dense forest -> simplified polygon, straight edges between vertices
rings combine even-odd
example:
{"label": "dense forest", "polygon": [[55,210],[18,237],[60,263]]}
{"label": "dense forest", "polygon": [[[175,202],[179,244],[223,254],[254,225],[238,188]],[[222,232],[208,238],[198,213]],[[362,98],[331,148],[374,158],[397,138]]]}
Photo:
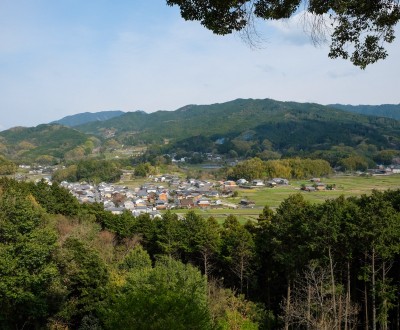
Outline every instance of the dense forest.
{"label": "dense forest", "polygon": [[128,213],[113,215],[97,204],[80,204],[65,190],[56,184],[19,182],[8,179],[0,180],[0,328],[7,329],[298,329],[399,329],[399,305],[400,191],[374,192],[370,195],[346,199],[342,197],[319,204],[310,204],[299,194],[292,195],[275,210],[265,206],[257,221],[242,224],[231,214],[221,224],[211,217],[206,219],[191,211],[181,218],[167,211],[161,218],[151,219],[147,214],[135,217]]}
{"label": "dense forest", "polygon": [[7,158],[21,163],[25,162],[30,163],[35,162],[39,164],[52,164],[89,155],[94,148],[101,142],[96,138],[91,137],[74,129],[59,125],[52,125],[44,124],[36,127],[27,128],[21,127],[17,127],[4,131],[0,132],[0,154],[2,154]]}
{"label": "dense forest", "polygon": [[[397,143],[395,138],[399,128],[398,122],[394,119],[364,116],[325,106],[311,103],[281,102],[269,99],[238,99],[228,102],[209,105],[189,105],[174,111],[158,111],[150,114],[140,111],[127,113],[106,121],[94,122],[76,127],[79,131],[99,136],[103,136],[111,130],[118,141],[126,145],[151,144],[164,144],[166,139],[171,144],[186,150],[185,145],[192,147],[199,146],[201,150],[189,150],[206,152],[210,151],[213,146],[226,151],[233,149],[240,153],[240,145],[247,142],[252,149],[270,150],[286,152],[291,148],[296,151],[305,150],[328,149],[334,145],[342,144],[354,147],[362,142],[375,145],[379,148],[394,147]],[[194,144],[189,140],[199,136],[203,139],[201,144]],[[263,140],[268,140],[269,148],[263,147]]]}

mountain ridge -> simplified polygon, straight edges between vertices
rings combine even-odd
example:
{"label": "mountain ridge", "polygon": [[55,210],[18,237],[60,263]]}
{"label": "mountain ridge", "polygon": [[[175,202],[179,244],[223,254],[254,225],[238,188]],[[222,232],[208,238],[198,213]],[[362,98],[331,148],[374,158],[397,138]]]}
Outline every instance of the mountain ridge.
{"label": "mountain ridge", "polygon": [[[360,150],[360,153],[376,153],[380,150],[400,150],[400,121],[390,118],[364,115],[347,111],[331,106],[326,106],[315,103],[283,102],[270,99],[240,99],[206,105],[186,105],[174,111],[161,110],[151,113],[140,111],[120,113],[116,116],[102,121],[92,121],[70,128],[57,124],[40,125],[35,128],[25,128],[17,127],[0,133],[0,153],[15,159],[21,156],[40,156],[40,153],[62,159],[66,155],[84,155],[111,139],[118,144],[126,146],[158,145],[165,153],[202,152],[235,153],[241,157],[259,156],[266,158],[279,155],[283,157],[296,156],[309,156],[317,152],[326,152],[338,146],[342,153],[349,154],[351,150]],[[64,137],[56,131],[65,133]]]}
{"label": "mountain ridge", "polygon": [[50,122],[50,124],[59,124],[70,127],[73,127],[85,124],[90,122],[97,121],[105,121],[115,117],[118,117],[126,112],[119,110],[109,110],[91,113],[93,112],[85,112],[72,115],[66,116],[58,120]]}
{"label": "mountain ridge", "polygon": [[[283,102],[267,99],[262,100],[256,99],[236,99],[236,100],[208,105],[195,105],[185,106],[174,111],[159,111],[151,113],[126,113],[121,116],[102,122],[94,122],[75,127],[85,133],[100,135],[103,129],[114,129],[117,137],[129,132],[134,132],[141,135],[144,139],[151,140],[150,134],[154,141],[161,141],[165,138],[172,139],[186,138],[190,135],[197,135],[204,134],[208,136],[226,134],[235,131],[253,129],[261,124],[310,120],[340,122],[356,122],[369,125],[371,121],[378,121],[369,117],[313,103]],[[392,120],[380,119],[388,123]]]}

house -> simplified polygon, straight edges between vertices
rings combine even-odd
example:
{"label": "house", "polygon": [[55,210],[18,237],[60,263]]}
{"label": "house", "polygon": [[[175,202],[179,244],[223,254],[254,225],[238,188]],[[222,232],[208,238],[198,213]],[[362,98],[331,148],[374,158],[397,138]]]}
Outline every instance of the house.
{"label": "house", "polygon": [[138,206],[139,207],[146,206],[146,203],[144,199],[138,198],[135,201],[134,199],[134,203],[137,209]]}
{"label": "house", "polygon": [[179,200],[179,207],[190,209],[194,207],[195,206],[194,202],[192,198],[184,198]]}
{"label": "house", "polygon": [[197,206],[200,208],[209,208],[211,204],[210,200],[205,198],[200,198],[197,202]]}
{"label": "house", "polygon": [[270,180],[266,182],[266,186],[272,188],[277,186],[277,183],[275,181],[271,180]]}
{"label": "house", "polygon": [[167,209],[167,202],[166,202],[162,200],[158,200],[155,202],[155,206],[156,210],[163,210]]}
{"label": "house", "polygon": [[226,190],[228,188],[233,188],[237,187],[237,185],[235,181],[229,180],[227,182],[226,180],[223,184]]}
{"label": "house", "polygon": [[129,210],[133,210],[135,207],[135,205],[133,201],[129,200],[128,200],[126,201],[125,201],[123,206],[124,206],[125,209]]}
{"label": "house", "polygon": [[132,209],[132,214],[135,216],[140,216],[138,215],[145,213],[149,213],[153,211],[145,206],[138,206],[140,207],[136,207],[133,211]]}
{"label": "house", "polygon": [[157,192],[157,188],[154,186],[149,186],[147,189],[147,193],[156,193]]}
{"label": "house", "polygon": [[225,198],[231,197],[233,195],[233,191],[231,190],[224,190],[221,192],[221,196]]}
{"label": "house", "polygon": [[165,192],[161,193],[159,193],[158,198],[158,200],[163,200],[161,201],[167,202],[168,200],[168,194]]}
{"label": "house", "polygon": [[137,196],[141,198],[147,198],[148,193],[147,190],[148,189],[141,189],[137,192]]}
{"label": "house", "polygon": [[152,212],[148,212],[151,218],[151,219],[160,218],[160,219],[162,218],[161,214],[157,211],[150,211]]}
{"label": "house", "polygon": [[392,169],[391,168],[393,174],[399,174],[400,172],[400,166],[396,165],[397,166],[393,166]]}
{"label": "house", "polygon": [[287,179],[281,178],[273,178],[272,181],[273,181],[277,184],[282,185],[289,185],[289,181]]}
{"label": "house", "polygon": [[238,185],[243,185],[248,183],[249,182],[245,179],[243,178],[236,181],[237,186]]}
{"label": "house", "polygon": [[163,176],[159,176],[154,178],[154,182],[165,182],[165,179],[167,179]]}
{"label": "house", "polygon": [[244,199],[242,199],[239,203],[240,206],[244,207],[253,208],[255,206],[255,202],[253,201],[248,200]]}
{"label": "house", "polygon": [[129,190],[126,192],[126,197],[127,199],[131,199],[135,197],[135,193],[133,191]]}
{"label": "house", "polygon": [[259,187],[261,186],[265,186],[264,182],[262,181],[264,180],[256,179],[252,181],[252,185],[255,186]]}
{"label": "house", "polygon": [[219,195],[218,191],[209,191],[205,193],[205,195],[206,197],[217,198],[219,197]]}
{"label": "house", "polygon": [[107,209],[116,207],[116,205],[111,201],[105,201],[103,205],[104,205],[104,209]]}
{"label": "house", "polygon": [[301,188],[301,189],[305,191],[312,192],[316,191],[316,188],[312,186],[305,186]]}
{"label": "house", "polygon": [[122,207],[110,207],[105,209],[106,211],[110,211],[113,214],[117,215],[121,215],[124,211],[125,209]]}

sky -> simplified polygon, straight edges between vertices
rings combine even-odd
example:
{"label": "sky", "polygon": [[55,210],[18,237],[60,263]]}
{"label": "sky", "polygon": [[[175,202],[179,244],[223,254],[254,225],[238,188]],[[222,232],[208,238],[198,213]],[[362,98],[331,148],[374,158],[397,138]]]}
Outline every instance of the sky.
{"label": "sky", "polygon": [[283,22],[259,21],[257,25],[263,41],[258,48],[250,48],[238,35],[222,36],[214,35],[196,22],[187,22],[181,18],[178,8],[166,6],[166,0],[0,0],[0,131],[19,125],[29,127],[59,119],[72,114],[112,110],[153,112],[159,110],[175,110],[188,104],[206,104],[221,103],[239,98],[272,99],[283,101],[312,102],[323,104],[400,104],[400,29],[397,28],[397,38],[393,44],[387,46],[389,57],[362,70],[353,66],[349,61],[328,59],[328,44],[315,47],[297,18]]}

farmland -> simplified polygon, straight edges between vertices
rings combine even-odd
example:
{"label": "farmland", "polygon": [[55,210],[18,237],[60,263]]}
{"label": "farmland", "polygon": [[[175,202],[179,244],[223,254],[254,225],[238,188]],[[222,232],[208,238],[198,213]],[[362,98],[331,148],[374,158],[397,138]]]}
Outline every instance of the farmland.
{"label": "farmland", "polygon": [[[308,202],[315,203],[321,203],[328,199],[334,199],[342,195],[346,197],[355,196],[359,196],[363,194],[369,194],[374,190],[400,189],[400,174],[394,175],[370,176],[334,176],[322,179],[325,184],[333,184],[337,187],[333,190],[306,192],[300,190],[301,184],[310,184],[310,182],[305,180],[293,181],[287,186],[280,186],[272,188],[237,189],[239,194],[238,197],[225,199],[225,201],[234,204],[238,204],[242,198],[255,202],[255,208],[224,209],[209,209],[203,210],[197,209],[196,212],[206,217],[212,216],[221,222],[230,214],[237,216],[242,222],[249,220],[256,220],[265,205],[267,205],[274,209],[278,207],[281,202],[292,194],[301,193]],[[176,210],[173,212],[184,215],[188,210]]]}

